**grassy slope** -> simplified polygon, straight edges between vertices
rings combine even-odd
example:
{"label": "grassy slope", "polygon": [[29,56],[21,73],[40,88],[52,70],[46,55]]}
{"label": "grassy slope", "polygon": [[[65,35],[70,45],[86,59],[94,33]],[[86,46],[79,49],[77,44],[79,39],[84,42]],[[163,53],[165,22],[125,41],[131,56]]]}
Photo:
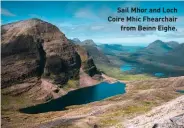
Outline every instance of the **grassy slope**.
{"label": "grassy slope", "polygon": [[99,69],[105,74],[111,77],[113,77],[120,80],[127,80],[125,81],[134,80],[144,80],[152,78],[155,78],[150,75],[145,74],[141,74],[133,75],[125,73],[120,70],[120,68],[114,66],[103,64],[96,64]]}

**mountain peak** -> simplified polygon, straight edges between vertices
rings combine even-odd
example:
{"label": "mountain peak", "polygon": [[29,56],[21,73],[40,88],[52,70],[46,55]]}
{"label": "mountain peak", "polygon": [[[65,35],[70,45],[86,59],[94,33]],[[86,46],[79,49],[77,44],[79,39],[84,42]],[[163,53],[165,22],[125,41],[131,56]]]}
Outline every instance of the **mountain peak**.
{"label": "mountain peak", "polygon": [[88,39],[83,41],[83,45],[91,45],[96,46],[96,45],[92,39]]}
{"label": "mountain peak", "polygon": [[73,38],[72,40],[77,43],[78,43],[82,42],[77,38]]}
{"label": "mountain peak", "polygon": [[146,47],[144,51],[146,50],[147,53],[156,54],[162,54],[167,52],[173,49],[171,48],[173,47],[171,47],[164,42],[160,40],[157,40],[151,43]]}
{"label": "mountain peak", "polygon": [[157,40],[152,43],[150,44],[157,44],[155,43],[159,44],[163,44],[164,42],[160,40]]}
{"label": "mountain peak", "polygon": [[44,21],[38,18],[32,18],[27,20],[39,21]]}
{"label": "mountain peak", "polygon": [[8,42],[21,35],[26,35],[33,36],[35,38],[41,38],[45,40],[45,41],[56,40],[63,40],[61,39],[65,38],[63,33],[54,25],[52,24],[37,18],[31,18],[33,19],[24,20],[17,22],[12,23],[3,25],[1,29],[2,29],[2,43],[7,42]]}

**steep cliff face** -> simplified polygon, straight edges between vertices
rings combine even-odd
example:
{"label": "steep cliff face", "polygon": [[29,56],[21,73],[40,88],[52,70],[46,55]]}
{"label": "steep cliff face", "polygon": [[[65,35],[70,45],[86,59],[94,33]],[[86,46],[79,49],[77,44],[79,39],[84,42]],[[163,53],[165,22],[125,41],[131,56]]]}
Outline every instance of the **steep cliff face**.
{"label": "steep cliff face", "polygon": [[89,54],[85,48],[79,45],[77,45],[75,46],[77,53],[78,51],[79,56],[80,54],[82,64],[81,67],[85,73],[86,73],[90,76],[92,77],[93,76],[97,74],[101,74],[98,70],[93,60],[93,59]]}
{"label": "steep cliff face", "polygon": [[37,76],[35,77],[40,77],[43,72],[45,61],[45,53],[42,46],[41,42],[37,41],[39,42],[34,41],[33,37],[31,36],[19,35],[21,36],[18,36],[14,39],[11,40],[7,43],[2,43],[2,75],[2,88],[10,85],[14,83],[18,83],[21,82],[27,78]]}
{"label": "steep cliff face", "polygon": [[62,84],[66,83],[69,79],[76,78],[77,80],[81,64],[81,60],[80,57],[76,51],[74,45],[70,43],[63,33],[59,31],[57,27],[51,24],[41,20],[37,19],[31,19],[29,20],[21,21],[1,26],[2,34],[1,32],[2,39],[1,43],[2,47],[2,87],[6,87],[11,85],[15,82],[21,82],[27,78],[34,77],[41,77],[43,74],[49,78],[52,78],[54,82],[59,83],[57,84]]}

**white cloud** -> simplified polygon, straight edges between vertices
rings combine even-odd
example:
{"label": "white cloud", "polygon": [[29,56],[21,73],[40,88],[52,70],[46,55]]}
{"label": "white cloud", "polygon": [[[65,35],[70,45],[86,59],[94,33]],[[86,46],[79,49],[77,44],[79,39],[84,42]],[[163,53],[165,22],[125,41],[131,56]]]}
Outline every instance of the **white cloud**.
{"label": "white cloud", "polygon": [[98,26],[91,26],[91,30],[100,30],[104,28],[104,26],[100,26],[96,25]]}
{"label": "white cloud", "polygon": [[76,12],[74,15],[76,18],[84,18],[87,19],[85,18],[90,19],[96,20],[95,19],[99,17],[95,15],[90,9],[86,7],[87,8],[82,8],[77,11]]}
{"label": "white cloud", "polygon": [[1,14],[7,16],[16,16],[16,15],[9,11],[9,10],[1,8]]}
{"label": "white cloud", "polygon": [[[178,16],[179,20],[175,23],[168,23],[146,22],[141,22],[143,23],[135,22],[111,22],[111,23],[107,21],[108,16],[116,16],[125,17],[130,14],[118,14],[116,11],[104,4],[105,5],[100,8],[102,9],[96,10],[95,11],[90,7],[85,7],[78,9],[74,15],[74,18],[82,18],[87,21],[79,24],[72,24],[75,22],[66,23],[62,23],[60,26],[61,30],[69,37],[67,38],[74,38],[76,37],[82,40],[88,39],[92,39],[97,43],[120,43],[134,45],[139,43],[144,44],[148,44],[153,41],[159,39],[165,41],[173,41],[184,42],[183,19],[184,21],[183,16]],[[148,31],[145,32],[141,31],[121,31],[120,29],[121,25],[130,26],[135,26],[140,25],[140,24],[144,26],[158,26],[158,24],[176,26],[178,30],[177,32],[168,32]],[[123,4],[118,5],[122,8],[129,7],[141,7],[140,2],[127,2]],[[131,16],[141,16],[139,17],[146,16],[150,16],[150,14],[131,14]],[[162,17],[162,15],[160,14],[152,14],[151,17]]]}
{"label": "white cloud", "polygon": [[96,42],[101,43],[118,44],[116,43],[120,44],[133,45],[138,45],[142,44],[146,45],[154,41],[159,39],[160,40],[167,42],[168,41],[176,41],[180,43],[182,43],[184,40],[184,36],[183,38],[179,38],[165,37],[160,37],[156,35],[148,35],[144,37],[139,36],[141,37],[120,37],[122,38],[118,37],[120,38],[112,37],[106,37],[96,38],[92,39]]}

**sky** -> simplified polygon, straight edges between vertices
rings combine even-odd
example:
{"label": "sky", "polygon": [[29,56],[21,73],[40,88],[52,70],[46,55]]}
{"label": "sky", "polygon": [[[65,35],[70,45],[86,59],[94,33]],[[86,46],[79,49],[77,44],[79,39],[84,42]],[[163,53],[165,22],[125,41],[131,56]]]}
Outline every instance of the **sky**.
{"label": "sky", "polygon": [[[17,21],[24,20],[32,18],[39,18],[55,25],[70,39],[75,38],[82,40],[89,39],[93,39],[95,43],[104,44],[110,44],[135,45],[146,45],[156,40],[169,41],[177,41],[180,43],[184,43],[184,11],[183,4],[184,6],[184,1],[172,2],[158,2],[160,1],[152,2],[147,2],[143,1],[139,2],[136,1],[132,2],[129,1],[125,2],[120,1],[116,2],[95,1],[93,2],[75,2],[67,1],[69,2],[59,1],[52,2],[47,1],[43,1],[39,2],[35,1],[29,1],[25,2],[21,1],[3,1],[1,5],[1,23],[5,24]],[[133,22],[129,23],[123,22],[108,22],[108,16],[119,16],[123,17],[128,16],[145,16],[143,15],[153,17],[174,16],[178,18],[178,21],[175,23],[159,23],[165,25],[173,25],[177,27],[177,32],[167,32],[151,31],[143,32],[137,31],[131,32],[125,31],[121,31],[120,26],[122,25],[127,26],[127,25],[131,26],[140,25],[138,24],[152,26],[158,25],[158,23],[138,23]],[[178,9],[178,13],[139,13],[135,14],[129,13],[117,13],[117,8],[119,7],[124,8],[129,7],[148,8],[160,8],[164,7],[165,9],[174,7]]]}

